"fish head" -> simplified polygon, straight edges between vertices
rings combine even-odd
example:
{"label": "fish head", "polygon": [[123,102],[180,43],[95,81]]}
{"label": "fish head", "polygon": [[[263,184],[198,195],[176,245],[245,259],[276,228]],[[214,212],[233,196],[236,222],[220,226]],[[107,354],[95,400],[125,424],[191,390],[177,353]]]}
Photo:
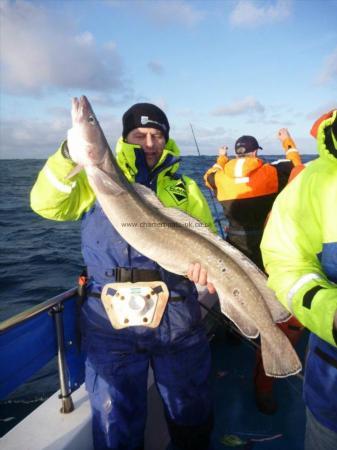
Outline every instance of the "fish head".
{"label": "fish head", "polygon": [[68,133],[68,145],[70,150],[69,140],[71,142],[71,158],[83,167],[100,165],[104,161],[109,147],[108,146],[106,139],[94,112],[88,100],[84,95],[79,98],[72,98],[72,109],[71,113],[72,117],[72,128]]}

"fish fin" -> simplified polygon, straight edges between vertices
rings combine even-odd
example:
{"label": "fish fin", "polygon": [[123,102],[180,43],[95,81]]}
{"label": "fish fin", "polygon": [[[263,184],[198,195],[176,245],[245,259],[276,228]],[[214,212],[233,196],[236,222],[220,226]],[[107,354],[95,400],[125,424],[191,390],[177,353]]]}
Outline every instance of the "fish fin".
{"label": "fish fin", "polygon": [[175,208],[168,208],[163,205],[151,189],[137,183],[133,185],[140,196],[154,207],[160,210],[162,214],[174,221],[182,224],[189,223],[189,229],[201,235],[219,248],[242,268],[257,288],[263,297],[272,316],[274,322],[285,322],[291,315],[277,299],[275,293],[267,285],[267,276],[247,257],[237,249],[219,236],[214,234],[206,226],[201,226],[199,221],[180,210]]}
{"label": "fish fin", "polygon": [[209,241],[210,240],[228,256],[238,264],[244,271],[256,287],[262,296],[270,312],[274,322],[283,322],[289,319],[291,313],[278,301],[274,291],[267,286],[267,275],[259,269],[253,262],[240,251],[232,245],[218,236],[215,236],[210,233],[206,235],[204,230],[201,231]]}
{"label": "fish fin", "polygon": [[83,166],[77,165],[66,175],[65,179],[69,179],[73,177],[83,170]]}
{"label": "fish fin", "polygon": [[229,256],[239,264],[255,285],[263,297],[272,317],[274,322],[285,322],[290,318],[291,314],[278,300],[273,290],[267,286],[267,275],[259,269],[252,261],[233,246],[220,238],[216,238],[218,243],[216,245],[220,248]]}
{"label": "fish fin", "polygon": [[294,348],[287,337],[280,328],[275,325],[273,333],[274,337],[269,334],[265,336],[261,334],[261,351],[263,364],[265,372],[268,376],[279,378],[283,378],[289,376],[299,373],[302,369],[302,364]]}
{"label": "fish fin", "polygon": [[233,322],[241,332],[244,335],[249,338],[258,338],[259,332],[257,328],[251,319],[243,313],[242,309],[236,308],[234,304],[228,301],[225,296],[220,293],[219,296],[219,300],[221,312]]}
{"label": "fish fin", "polygon": [[125,193],[125,189],[116,182],[106,173],[102,170],[96,166],[87,166],[85,169],[88,177],[89,183],[93,189],[97,197],[97,191],[109,195],[117,196]]}

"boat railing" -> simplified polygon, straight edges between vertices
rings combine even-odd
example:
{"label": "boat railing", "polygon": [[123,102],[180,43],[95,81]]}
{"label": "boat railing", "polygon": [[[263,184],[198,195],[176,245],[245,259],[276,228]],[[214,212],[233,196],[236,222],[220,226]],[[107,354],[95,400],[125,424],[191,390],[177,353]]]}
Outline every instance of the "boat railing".
{"label": "boat railing", "polygon": [[43,312],[48,311],[52,308],[59,304],[63,303],[64,301],[68,300],[75,295],[77,290],[75,287],[71,289],[51,298],[9,318],[1,322],[0,323],[0,333],[2,333],[34,316]]}
{"label": "boat railing", "polygon": [[4,398],[21,385],[52,359],[57,356],[59,382],[60,386],[61,413],[69,413],[74,409],[71,392],[77,388],[83,380],[83,357],[77,344],[79,340],[78,322],[77,318],[78,302],[77,289],[73,288],[47,300],[20,313],[0,323],[0,362],[3,369],[0,376],[0,399]]}

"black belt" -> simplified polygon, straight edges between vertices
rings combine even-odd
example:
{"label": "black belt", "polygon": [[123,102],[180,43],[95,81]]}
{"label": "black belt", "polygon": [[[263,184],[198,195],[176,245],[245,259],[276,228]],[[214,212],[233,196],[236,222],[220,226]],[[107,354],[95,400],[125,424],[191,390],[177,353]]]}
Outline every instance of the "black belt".
{"label": "black belt", "polygon": [[[145,269],[133,268],[128,268],[118,267],[113,269],[105,271],[105,276],[110,277],[114,277],[116,282],[130,282],[134,283],[144,281],[162,281],[161,272],[158,270]],[[184,301],[186,297],[176,296],[174,297],[170,297],[169,301]],[[88,294],[92,297],[100,298],[102,294],[90,292],[92,293]]]}
{"label": "black belt", "polygon": [[118,267],[113,269],[105,271],[105,275],[108,277],[114,277],[116,282],[131,282],[136,283],[134,282],[149,281],[161,281],[162,279],[161,274],[159,270],[144,269],[134,268],[128,268]]}
{"label": "black belt", "polygon": [[[172,302],[177,302],[184,301],[185,299],[185,297],[180,296],[176,296],[174,297],[169,297],[169,301]],[[92,297],[101,299],[101,293],[95,292],[91,292],[90,294],[89,292],[89,297]]]}

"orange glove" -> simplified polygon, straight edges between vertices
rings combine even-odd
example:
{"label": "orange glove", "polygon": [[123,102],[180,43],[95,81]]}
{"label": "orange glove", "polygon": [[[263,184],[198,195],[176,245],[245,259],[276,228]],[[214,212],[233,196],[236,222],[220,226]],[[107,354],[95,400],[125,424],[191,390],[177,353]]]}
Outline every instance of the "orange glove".
{"label": "orange glove", "polygon": [[[210,175],[214,174],[220,170],[223,170],[229,158],[227,156],[228,147],[225,145],[218,149],[218,157],[216,163],[209,169],[207,171],[204,175],[204,177],[205,185],[209,188],[213,190],[215,189],[215,185],[213,180],[211,183],[208,179]],[[212,178],[213,178],[214,181],[214,175]]]}
{"label": "orange glove", "polygon": [[291,148],[295,148],[296,150],[296,145],[292,138],[291,138],[290,134],[286,128],[281,128],[278,133],[278,137],[281,142],[283,147],[285,151],[289,150]]}
{"label": "orange glove", "polygon": [[218,151],[218,155],[221,156],[227,156],[228,148],[229,147],[225,145],[221,147],[219,147]]}
{"label": "orange glove", "polygon": [[278,132],[278,137],[281,142],[286,154],[287,159],[291,160],[293,162],[294,166],[297,166],[302,164],[301,158],[296,147],[296,145],[289,132],[286,128],[281,128]]}
{"label": "orange glove", "polygon": [[225,165],[229,159],[227,155],[228,150],[228,146],[224,145],[218,149],[218,152],[217,165],[219,165],[223,170]]}

